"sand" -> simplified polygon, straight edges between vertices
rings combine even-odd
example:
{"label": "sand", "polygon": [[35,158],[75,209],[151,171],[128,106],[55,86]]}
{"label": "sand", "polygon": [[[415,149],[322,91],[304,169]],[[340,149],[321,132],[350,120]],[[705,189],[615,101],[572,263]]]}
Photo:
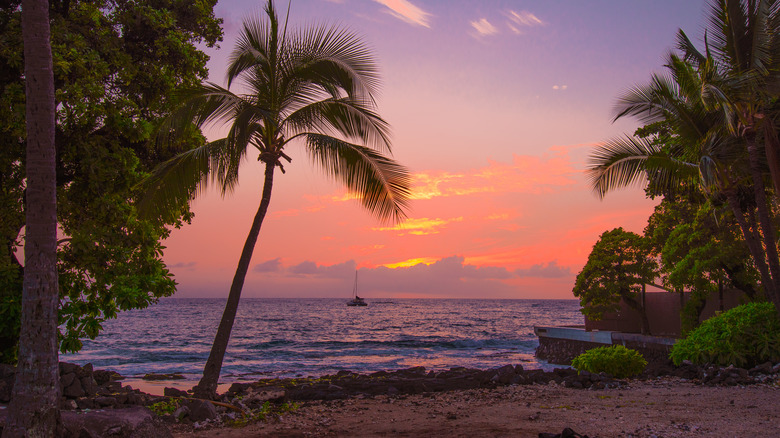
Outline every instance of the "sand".
{"label": "sand", "polygon": [[525,385],[391,397],[356,398],[335,401],[302,403],[295,412],[240,428],[222,427],[199,431],[192,430],[192,426],[176,426],[175,437],[320,437],[537,437],[540,432],[558,433],[568,426],[579,434],[598,437],[780,437],[780,387],[778,383],[725,387],[702,386],[683,379],[665,377],[646,381],[637,380],[620,389],[588,390],[565,388],[559,385]]}

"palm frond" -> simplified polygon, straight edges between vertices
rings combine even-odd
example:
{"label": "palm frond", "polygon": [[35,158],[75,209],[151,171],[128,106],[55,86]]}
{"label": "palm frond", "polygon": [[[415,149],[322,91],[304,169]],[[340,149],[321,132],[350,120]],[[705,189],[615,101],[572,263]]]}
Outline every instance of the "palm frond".
{"label": "palm frond", "polygon": [[289,72],[294,76],[322,84],[332,84],[343,90],[354,98],[358,97],[368,99],[373,102],[373,96],[379,91],[379,70],[370,51],[357,35],[347,30],[335,27],[318,26],[305,28],[290,38],[290,45],[294,48],[295,58],[291,59]]}
{"label": "palm frond", "polygon": [[228,146],[226,139],[221,139],[179,154],[155,168],[153,172],[139,184],[138,188],[142,194],[137,205],[140,215],[148,218],[175,219],[182,206],[200,194],[210,180],[214,181],[215,176],[227,168],[225,161],[226,156],[230,155],[226,150]]}
{"label": "palm frond", "polygon": [[313,130],[323,134],[335,134],[352,139],[356,139],[385,151],[391,152],[389,125],[377,114],[373,110],[347,98],[329,99],[312,103],[287,116],[286,122],[293,130]]}
{"label": "palm frond", "polygon": [[604,197],[607,192],[620,188],[643,184],[650,180],[658,187],[672,188],[684,179],[694,178],[699,174],[695,164],[686,163],[664,152],[661,147],[645,139],[639,139],[632,137],[626,137],[611,140],[599,146],[591,155],[589,159],[589,168],[585,171],[591,186],[600,198]]}
{"label": "palm frond", "polygon": [[364,207],[381,220],[396,223],[405,219],[411,192],[411,177],[407,169],[392,159],[370,148],[350,143],[322,134],[311,133],[306,135],[307,150],[312,158],[326,173],[347,186],[347,188],[358,195]]}

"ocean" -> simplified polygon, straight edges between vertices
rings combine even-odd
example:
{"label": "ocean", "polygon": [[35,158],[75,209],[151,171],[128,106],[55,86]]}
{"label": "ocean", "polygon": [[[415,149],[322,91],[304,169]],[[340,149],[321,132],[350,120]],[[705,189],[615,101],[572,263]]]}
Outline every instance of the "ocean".
{"label": "ocean", "polygon": [[[362,373],[419,366],[437,370],[458,366],[487,369],[509,364],[520,364],[529,369],[537,368],[550,369],[550,365],[533,357],[538,341],[533,331],[534,325],[576,325],[584,323],[578,300],[372,299],[367,307],[347,307],[345,299],[248,299],[241,300],[222,370],[220,382],[249,381],[261,378],[320,376],[346,370]],[[225,303],[225,299],[191,299],[169,298],[145,309],[122,312],[118,318],[104,322],[104,331],[94,340],[86,340],[80,353],[61,355],[59,360],[83,365],[90,363],[97,369],[114,370],[127,377],[138,378],[147,373],[182,373],[189,382],[199,379]]]}

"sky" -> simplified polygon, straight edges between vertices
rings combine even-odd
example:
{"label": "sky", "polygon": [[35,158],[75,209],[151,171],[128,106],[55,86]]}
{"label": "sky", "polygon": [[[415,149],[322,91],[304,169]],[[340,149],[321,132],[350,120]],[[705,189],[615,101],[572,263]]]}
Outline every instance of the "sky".
{"label": "sky", "polygon": [[[263,224],[243,290],[243,297],[350,297],[356,270],[359,274],[359,295],[368,298],[532,298],[571,299],[575,280],[600,234],[617,227],[641,233],[655,204],[638,188],[615,191],[601,200],[593,192],[584,175],[589,155],[601,141],[632,133],[639,125],[631,119],[612,121],[616,99],[633,85],[647,82],[653,72],[662,72],[665,55],[674,47],[678,28],[700,44],[706,11],[705,0],[535,0],[292,0],[289,10],[290,27],[331,24],[355,31],[372,50],[383,77],[377,112],[392,125],[393,157],[408,168],[413,177],[413,194],[406,222],[397,226],[380,223],[308,159],[302,143],[288,145],[292,163],[285,166],[286,174],[277,172],[269,211]],[[178,282],[177,297],[226,297],[244,241],[260,201],[263,164],[250,158],[240,170],[239,188],[224,198],[215,188],[193,201],[194,220],[166,240],[165,260]],[[214,10],[224,21],[224,39],[219,49],[209,49],[209,80],[224,85],[225,68],[243,19],[262,14],[262,1],[221,0]],[[205,133],[211,141],[221,137],[225,131],[215,126]],[[280,15],[287,13],[288,1],[276,0]]]}

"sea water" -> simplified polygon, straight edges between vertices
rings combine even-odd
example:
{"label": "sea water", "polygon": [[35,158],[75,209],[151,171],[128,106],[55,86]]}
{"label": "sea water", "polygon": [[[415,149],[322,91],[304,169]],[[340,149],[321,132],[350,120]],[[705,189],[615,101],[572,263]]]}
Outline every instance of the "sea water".
{"label": "sea water", "polygon": [[[242,381],[272,377],[320,376],[346,370],[362,373],[419,366],[437,370],[459,366],[487,369],[508,364],[521,364],[527,369],[551,367],[533,356],[539,341],[532,330],[535,325],[576,325],[584,323],[577,300],[473,300],[451,299],[368,299],[368,307],[348,307],[345,299],[249,299],[241,300],[221,373],[221,382]],[[111,369],[131,378],[150,373],[181,373],[189,380],[196,380],[202,372],[225,304],[225,299],[185,299],[171,298],[145,309],[122,312],[117,318],[105,322],[103,332],[94,340],[86,340],[80,353],[61,355],[60,360],[80,364],[91,363],[97,369]]]}

